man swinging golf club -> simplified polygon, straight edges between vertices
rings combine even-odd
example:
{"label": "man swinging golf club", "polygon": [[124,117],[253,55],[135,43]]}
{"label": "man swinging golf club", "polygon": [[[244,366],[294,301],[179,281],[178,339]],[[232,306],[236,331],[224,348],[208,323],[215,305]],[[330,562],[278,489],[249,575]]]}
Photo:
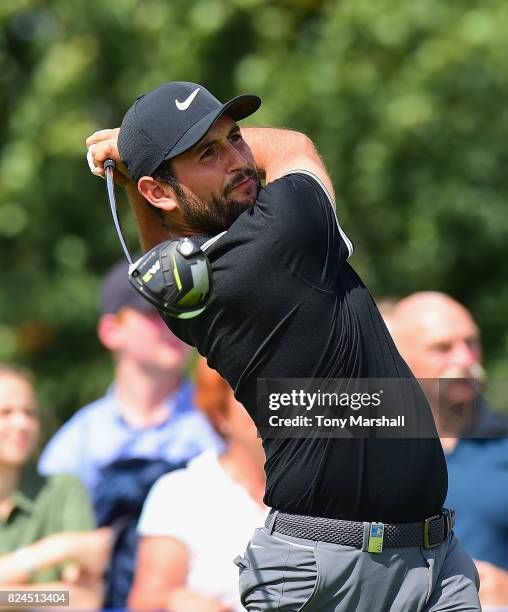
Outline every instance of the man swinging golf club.
{"label": "man swinging golf club", "polygon": [[187,321],[164,315],[174,333],[197,349],[231,385],[238,400],[247,408],[264,440],[267,482],[265,502],[272,510],[265,526],[256,531],[244,554],[235,560],[240,569],[241,600],[247,610],[340,611],[479,610],[477,572],[453,534],[453,514],[443,508],[447,487],[446,467],[439,439],[434,435],[385,438],[375,435],[293,435],[290,427],[266,427],[275,412],[256,401],[258,379],[338,379],[349,381],[376,379],[406,381],[404,400],[398,407],[407,421],[432,424],[429,408],[412,374],[396,350],[368,291],[347,261],[354,248],[337,221],[330,178],[311,140],[298,132],[267,128],[239,128],[236,122],[252,114],[261,105],[258,97],[246,94],[223,104],[199,84],[171,81],[138,98],[125,115],[120,130],[102,130],[86,140],[95,173],[101,174],[107,157],[119,163],[116,179],[126,186],[146,250],[169,238],[189,237],[206,252],[212,268],[213,288],[204,312]]}

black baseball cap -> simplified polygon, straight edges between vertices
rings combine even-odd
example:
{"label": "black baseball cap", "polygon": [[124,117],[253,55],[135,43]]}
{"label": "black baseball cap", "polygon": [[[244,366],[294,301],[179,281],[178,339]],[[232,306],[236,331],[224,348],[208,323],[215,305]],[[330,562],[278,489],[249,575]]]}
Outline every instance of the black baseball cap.
{"label": "black baseball cap", "polygon": [[132,178],[137,182],[142,176],[151,176],[160,164],[185,152],[199,142],[222,114],[226,114],[236,121],[243,119],[252,114],[260,107],[261,101],[258,96],[247,94],[238,96],[223,104],[201,85],[189,82],[169,82],[139,97],[124,116],[119,133],[118,146],[121,159],[126,165]]}
{"label": "black baseball cap", "polygon": [[154,307],[137,292],[131,285],[129,281],[128,272],[129,265],[126,260],[122,260],[113,266],[108,272],[104,278],[101,291],[101,314],[115,314],[123,308],[131,308],[139,312],[146,313],[155,312]]}

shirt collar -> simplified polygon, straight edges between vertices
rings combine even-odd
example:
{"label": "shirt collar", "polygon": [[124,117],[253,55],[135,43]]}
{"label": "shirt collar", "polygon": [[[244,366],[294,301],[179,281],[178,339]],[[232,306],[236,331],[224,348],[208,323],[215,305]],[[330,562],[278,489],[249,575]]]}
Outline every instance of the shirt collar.
{"label": "shirt collar", "polygon": [[[167,410],[167,419],[160,425],[167,423],[168,420],[180,413],[189,411],[189,407],[192,403],[192,394],[193,388],[191,383],[187,378],[183,377],[179,386],[172,395],[166,398],[165,403]],[[108,388],[106,394],[112,411],[115,417],[125,424],[121,412],[120,404],[115,393],[115,385],[113,382]]]}
{"label": "shirt collar", "polygon": [[17,509],[22,511],[28,514],[32,513],[35,507],[35,498],[42,487],[46,479],[38,473],[34,467],[28,464],[23,470],[19,485],[13,496],[13,511]]}
{"label": "shirt collar", "polygon": [[479,395],[473,407],[474,413],[474,421],[471,426],[460,436],[463,438],[491,438],[504,437],[508,436],[508,418],[504,415],[494,412],[484,398]]}
{"label": "shirt collar", "polygon": [[31,514],[34,508],[34,501],[31,499],[20,490],[18,490],[14,493],[13,500],[13,511],[18,509],[28,514]]}

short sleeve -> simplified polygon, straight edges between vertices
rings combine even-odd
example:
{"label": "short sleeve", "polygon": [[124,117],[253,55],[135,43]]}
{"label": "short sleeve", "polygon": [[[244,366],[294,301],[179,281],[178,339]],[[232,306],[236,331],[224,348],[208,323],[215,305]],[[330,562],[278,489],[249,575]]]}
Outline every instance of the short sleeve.
{"label": "short sleeve", "polygon": [[297,275],[311,285],[321,289],[333,291],[344,263],[353,251],[352,243],[340,227],[333,202],[319,179],[310,173],[299,171],[295,171],[269,184],[260,192],[256,206],[258,215],[264,219],[265,231],[272,236],[273,256],[283,261],[293,274]]}
{"label": "short sleeve", "polygon": [[317,184],[322,194],[324,194],[326,199],[329,203],[334,217],[337,228],[339,232],[341,241],[343,241],[347,248],[348,253],[348,257],[352,255],[354,250],[353,244],[342,228],[337,215],[336,204],[331,195],[319,177],[313,173],[307,170],[296,170],[289,172],[286,176],[290,176],[294,174],[303,175],[307,177],[316,184]]}
{"label": "short sleeve", "polygon": [[174,537],[189,545],[189,535],[185,530],[185,526],[193,523],[190,515],[195,505],[192,499],[192,487],[188,486],[186,469],[174,471],[159,478],[152,487],[144,503],[142,511],[137,528],[138,533],[141,537],[150,536],[159,536]]}
{"label": "short sleeve", "polygon": [[68,474],[55,475],[50,477],[54,511],[59,518],[60,523],[57,530],[62,532],[81,531],[95,530],[96,524],[95,516],[90,498],[84,486],[81,482],[78,477]]}

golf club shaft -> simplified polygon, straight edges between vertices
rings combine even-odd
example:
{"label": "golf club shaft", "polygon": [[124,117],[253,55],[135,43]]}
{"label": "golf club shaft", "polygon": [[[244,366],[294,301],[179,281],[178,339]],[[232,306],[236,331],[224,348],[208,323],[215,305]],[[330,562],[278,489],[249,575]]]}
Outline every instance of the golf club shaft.
{"label": "golf club shaft", "polygon": [[122,230],[117,211],[114,182],[113,176],[116,165],[113,159],[107,159],[104,163],[105,176],[108,198],[115,227],[118,236],[122,247],[129,264],[133,263],[132,257],[126,243]]}

